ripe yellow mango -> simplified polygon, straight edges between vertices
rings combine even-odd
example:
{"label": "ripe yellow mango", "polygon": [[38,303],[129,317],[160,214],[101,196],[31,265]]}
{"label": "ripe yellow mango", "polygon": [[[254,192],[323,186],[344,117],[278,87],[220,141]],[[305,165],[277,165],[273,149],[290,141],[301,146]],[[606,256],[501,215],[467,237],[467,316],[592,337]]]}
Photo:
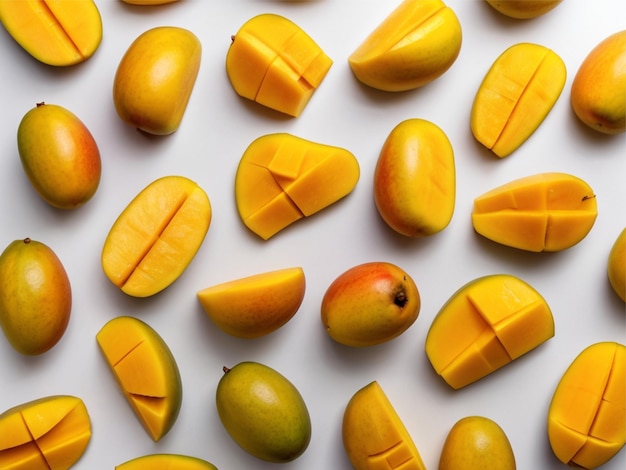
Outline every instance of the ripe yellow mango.
{"label": "ripe yellow mango", "polygon": [[80,398],[66,395],[55,395],[34,400],[11,408],[0,414],[0,468],[14,470],[66,470],[73,466],[84,453],[90,441],[92,432],[90,419],[86,406]]}
{"label": "ripe yellow mango", "polygon": [[138,36],[129,47],[119,63],[114,79],[113,90],[113,99],[116,110],[122,121],[149,134],[166,135],[173,133],[179,128],[192,93],[201,63],[202,47],[199,39],[190,30],[172,26],[164,26],[150,29]]}
{"label": "ripe yellow mango", "polygon": [[619,234],[610,250],[607,265],[607,273],[610,284],[615,292],[622,300],[626,302],[626,228],[624,228],[620,234]]}
{"label": "ripe yellow mango", "polygon": [[435,371],[454,389],[459,389],[484,377],[530,351],[554,336],[554,320],[547,302],[532,286],[512,275],[499,274],[481,277],[467,283],[454,293],[436,315],[427,334],[425,345],[426,353]]}
{"label": "ripe yellow mango", "polygon": [[107,322],[99,331],[96,336],[97,343],[120,388],[131,407],[149,435],[155,441],[160,440],[174,425],[179,413],[182,401],[182,382],[176,361],[167,345],[159,334],[145,322],[131,316],[119,316]]}
{"label": "ripe yellow mango", "polygon": [[352,396],[345,409],[342,422],[342,438],[345,451],[351,463],[355,470],[385,469],[426,470],[420,454],[404,424],[387,396],[377,381],[374,381],[359,390]]}
{"label": "ripe yellow mango", "polygon": [[83,62],[93,55],[101,43],[103,30],[101,17],[98,9],[93,0],[0,0],[0,21],[15,41],[33,57],[43,63],[54,66],[69,66]]}
{"label": "ripe yellow mango", "polygon": [[173,3],[179,0],[122,0],[124,3],[136,5],[158,5],[172,3]]}
{"label": "ripe yellow mango", "polygon": [[178,470],[217,470],[217,467],[205,460],[185,455],[175,454],[151,454],[135,458],[116,466],[114,470],[153,470],[157,469]]}
{"label": "ripe yellow mango", "polygon": [[265,13],[253,17],[244,23],[232,39],[226,58],[226,71],[231,84],[237,94],[271,109],[296,117],[300,115],[327,74],[333,62],[310,36],[296,24],[284,17],[276,14]]}
{"label": "ripe yellow mango", "polygon": [[235,194],[238,213],[244,223],[250,230],[266,240],[299,219],[310,216],[341,199],[353,190],[360,176],[360,167],[354,155],[345,149],[306,140],[287,133],[279,133],[265,135],[253,141],[244,152],[237,169],[235,181]]}
{"label": "ripe yellow mango", "polygon": [[385,222],[398,233],[410,237],[428,236],[442,231],[449,223],[453,215],[455,205],[456,183],[454,152],[450,142],[445,133],[434,123],[421,119],[408,119],[398,124],[388,136],[379,155],[374,174],[374,200],[379,213]]}
{"label": "ripe yellow mango", "polygon": [[153,181],[137,195],[117,218],[106,237],[101,256],[103,270],[109,280],[127,294],[136,297],[145,297],[153,295],[166,288],[180,276],[192,260],[204,240],[210,224],[212,215],[211,204],[204,190],[188,178],[180,176],[166,176]]}
{"label": "ripe yellow mango", "polygon": [[454,11],[441,0],[403,0],[400,4],[381,22],[348,58],[349,65],[356,78],[366,85],[382,91],[395,92],[411,90],[427,84],[439,77],[449,69],[456,60],[460,52],[462,41],[462,31],[460,23]]}
{"label": "ripe yellow mango", "polygon": [[546,118],[561,94],[566,78],[566,67],[561,58],[553,51],[541,45],[529,43],[518,43],[506,49],[495,61],[485,76],[475,96],[471,110],[470,123],[471,130],[476,140],[501,158],[509,155],[522,145],[534,132]]}
{"label": "ripe yellow mango", "polygon": [[613,342],[599,342],[586,347],[574,360],[565,372],[556,388],[549,408],[547,428],[550,444],[556,457],[565,464],[586,469],[593,469],[607,462],[624,447],[626,440],[626,346]]}
{"label": "ripe yellow mango", "polygon": [[227,282],[203,289],[197,293],[197,298],[209,318],[223,331],[231,335],[242,338],[255,338],[266,335],[278,329],[290,320],[300,308],[305,292],[305,279],[304,272],[301,267],[294,267],[258,274]]}
{"label": "ripe yellow mango", "polygon": [[560,4],[563,0],[486,0],[495,10],[504,15],[512,18],[521,19],[529,19],[538,17],[550,11]]}
{"label": "ripe yellow mango", "polygon": [[585,181],[571,174],[556,173],[540,173],[515,180],[493,189],[476,198],[472,214],[472,224],[477,233],[495,242],[511,247],[534,252],[545,251],[549,252],[565,250],[580,242],[590,231],[597,217],[597,202],[593,191]]}

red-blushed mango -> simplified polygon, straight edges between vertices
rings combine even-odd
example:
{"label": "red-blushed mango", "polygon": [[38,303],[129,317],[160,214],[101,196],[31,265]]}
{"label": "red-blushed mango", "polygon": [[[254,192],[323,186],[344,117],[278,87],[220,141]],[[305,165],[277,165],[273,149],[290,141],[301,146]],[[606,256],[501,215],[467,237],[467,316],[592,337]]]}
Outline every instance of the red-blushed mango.
{"label": "red-blushed mango", "polygon": [[617,295],[626,303],[626,227],[620,233],[614,242],[609,253],[607,264],[607,274],[611,286]]}
{"label": "red-blushed mango", "polygon": [[551,252],[564,250],[573,246],[585,238],[594,225],[598,213],[596,197],[592,189],[584,180],[572,175],[554,172],[537,174],[520,178],[495,188],[476,198],[471,218],[475,231],[485,237],[500,244],[532,252]]}
{"label": "red-blushed mango", "polygon": [[506,16],[517,19],[530,19],[538,17],[550,11],[560,4],[563,0],[485,0],[497,11]]}
{"label": "red-blushed mango", "polygon": [[437,313],[427,334],[425,345],[426,353],[435,371],[454,389],[459,389],[482,378],[508,364],[553,337],[555,331],[553,315],[545,299],[531,286],[517,277],[505,273],[481,277],[469,282],[456,291]]}
{"label": "red-blushed mango", "polygon": [[66,470],[73,466],[83,455],[91,439],[92,434],[90,417],[83,401],[78,397],[67,395],[52,395],[15,406],[0,414],[0,468],[14,470]]}
{"label": "red-blushed mango", "polygon": [[313,39],[294,22],[278,14],[264,13],[253,17],[244,23],[232,38],[226,57],[226,71],[231,84],[237,94],[271,109],[296,117],[300,115],[326,76],[333,62]]}
{"label": "red-blushed mango", "polygon": [[149,454],[132,459],[119,465],[115,466],[115,470],[153,470],[157,469],[178,470],[217,470],[217,467],[205,460],[195,457],[178,454]]}
{"label": "red-blushed mango", "polygon": [[626,346],[615,342],[598,342],[587,347],[577,356],[564,373],[556,388],[548,410],[547,431],[551,447],[556,457],[565,464],[586,469],[593,469],[601,466],[614,457],[626,444]]}

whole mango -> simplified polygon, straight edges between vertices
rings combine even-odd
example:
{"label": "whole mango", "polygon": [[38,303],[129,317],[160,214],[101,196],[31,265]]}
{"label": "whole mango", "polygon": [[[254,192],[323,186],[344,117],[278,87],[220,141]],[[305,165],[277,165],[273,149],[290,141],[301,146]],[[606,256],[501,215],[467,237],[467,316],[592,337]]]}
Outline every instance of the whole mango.
{"label": "whole mango", "polygon": [[618,236],[613,245],[609,253],[607,271],[609,282],[613,289],[622,300],[626,302],[626,228],[624,228]]}
{"label": "whole mango", "polygon": [[500,13],[511,18],[520,19],[529,19],[538,17],[550,11],[560,4],[563,0],[486,0],[488,4]]}

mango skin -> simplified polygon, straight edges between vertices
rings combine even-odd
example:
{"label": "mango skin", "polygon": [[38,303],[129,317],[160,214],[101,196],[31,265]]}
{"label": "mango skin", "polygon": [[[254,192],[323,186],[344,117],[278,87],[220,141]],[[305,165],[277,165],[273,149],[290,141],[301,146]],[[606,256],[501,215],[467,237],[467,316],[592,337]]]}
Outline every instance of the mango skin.
{"label": "mango skin", "polygon": [[179,1],[177,0],[121,0],[125,3],[135,5],[159,5],[173,3]]}
{"label": "mango skin", "polygon": [[570,94],[570,102],[575,115],[587,126],[601,133],[613,135],[626,132],[626,65],[626,29],[612,34],[600,42],[585,58],[579,67],[572,83]]}
{"label": "mango skin", "polygon": [[488,4],[500,13],[506,16],[517,19],[532,19],[543,15],[555,8],[563,1],[561,0],[486,0]]}
{"label": "mango skin", "polygon": [[115,470],[150,470],[157,469],[180,470],[217,470],[217,467],[205,460],[185,455],[177,454],[150,454],[132,459],[119,465],[115,466]]}
{"label": "mango skin", "polygon": [[433,235],[445,229],[451,221],[454,212],[456,189],[456,178],[453,148],[445,133],[434,123],[421,119],[408,119],[399,123],[388,136],[381,150],[374,172],[374,198],[377,209],[384,221],[396,232],[409,237],[420,237]]}
{"label": "mango skin", "polygon": [[15,350],[24,355],[41,355],[56,345],[65,333],[70,317],[72,306],[72,289],[67,273],[61,261],[51,248],[41,242],[27,238],[23,240],[15,240],[8,245],[0,256],[0,326],[8,340]]}
{"label": "mango skin", "polygon": [[117,112],[122,121],[149,134],[160,135],[169,135],[176,131],[180,126],[194,87],[201,63],[202,47],[199,39],[190,30],[172,26],[164,26],[150,29],[139,35],[131,44],[122,58],[115,73],[113,88],[113,101]]}
{"label": "mango skin", "polygon": [[96,142],[89,130],[81,120],[70,111],[60,106],[52,104],[39,103],[26,113],[19,124],[17,135],[18,151],[23,168],[34,189],[48,204],[60,209],[72,209],[80,207],[91,199],[98,189],[101,177],[101,162],[100,153]]}
{"label": "mango skin", "polygon": [[284,376],[269,366],[255,362],[241,362],[231,368],[224,367],[224,374],[219,381],[216,392],[216,405],[219,417],[225,429],[234,441],[245,451],[261,460],[277,463],[286,463],[294,460],[304,453],[309,444],[311,436],[311,423],[309,413],[305,402],[297,388]]}
{"label": "mango skin", "polygon": [[624,228],[617,237],[609,253],[607,265],[607,273],[610,284],[613,289],[622,301],[626,302],[626,228]]}

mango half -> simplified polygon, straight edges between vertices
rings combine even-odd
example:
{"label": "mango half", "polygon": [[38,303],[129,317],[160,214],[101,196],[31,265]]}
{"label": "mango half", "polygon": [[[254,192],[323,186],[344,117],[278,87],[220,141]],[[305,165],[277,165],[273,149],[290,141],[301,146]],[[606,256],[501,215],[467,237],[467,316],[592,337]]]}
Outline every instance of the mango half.
{"label": "mango half", "polygon": [[178,470],[217,470],[217,467],[205,460],[185,455],[177,454],[151,454],[138,457],[116,466],[114,470],[153,470],[157,469]]}

